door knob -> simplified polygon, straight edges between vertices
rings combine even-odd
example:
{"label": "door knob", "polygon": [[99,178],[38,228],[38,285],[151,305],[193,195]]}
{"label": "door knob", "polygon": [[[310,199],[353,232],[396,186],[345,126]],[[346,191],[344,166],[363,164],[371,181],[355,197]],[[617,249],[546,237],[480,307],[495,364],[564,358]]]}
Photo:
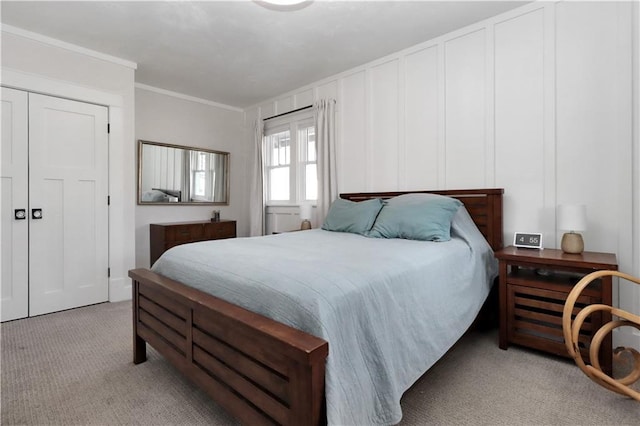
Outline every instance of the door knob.
{"label": "door knob", "polygon": [[26,218],[26,209],[15,209],[14,212],[14,218],[17,220],[25,220]]}
{"label": "door knob", "polygon": [[32,219],[42,219],[43,215],[42,213],[42,209],[38,209],[40,208],[36,209],[32,209]]}

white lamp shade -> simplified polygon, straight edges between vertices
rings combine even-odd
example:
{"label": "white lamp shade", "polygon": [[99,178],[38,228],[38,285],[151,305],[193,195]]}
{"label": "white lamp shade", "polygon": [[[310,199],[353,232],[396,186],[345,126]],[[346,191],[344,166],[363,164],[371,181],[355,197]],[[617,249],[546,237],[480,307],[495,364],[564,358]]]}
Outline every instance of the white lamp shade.
{"label": "white lamp shade", "polygon": [[312,216],[312,205],[310,204],[301,204],[299,207],[299,211],[300,219],[303,220],[310,220]]}
{"label": "white lamp shade", "polygon": [[584,205],[560,205],[558,208],[558,227],[560,230],[571,231],[583,231],[587,229],[586,206]]}

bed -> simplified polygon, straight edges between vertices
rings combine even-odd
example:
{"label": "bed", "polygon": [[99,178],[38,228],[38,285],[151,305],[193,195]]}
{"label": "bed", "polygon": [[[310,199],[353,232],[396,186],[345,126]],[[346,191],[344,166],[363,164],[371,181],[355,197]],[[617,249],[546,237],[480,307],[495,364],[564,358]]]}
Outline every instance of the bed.
{"label": "bed", "polygon": [[[228,240],[179,246],[166,253],[152,270],[138,269],[129,272],[133,282],[133,356],[136,364],[146,361],[146,342],[152,346],[222,406],[245,424],[311,424],[396,423],[401,417],[399,402],[402,393],[450,348],[470,325],[488,293],[495,270],[485,270],[492,257],[491,249],[481,255],[482,260],[466,261],[469,252],[488,244],[494,251],[502,246],[502,189],[481,190],[419,191],[435,193],[457,198],[464,204],[471,227],[462,218],[455,231],[458,237],[440,247],[449,247],[469,269],[447,267],[432,248],[436,243],[418,245],[413,241],[371,239],[360,236],[314,230],[247,239]],[[429,258],[438,269],[438,281],[460,280],[437,291],[406,286],[420,270],[422,259]],[[375,268],[362,269],[368,260],[372,265],[400,266],[401,281],[390,281]],[[404,192],[341,194],[341,198],[354,201],[396,197]],[[270,255],[278,254],[281,246],[288,262],[275,267]],[[195,264],[209,264],[211,271],[192,274]],[[335,256],[326,260],[337,269],[328,268],[323,262],[320,252],[328,252]],[[425,321],[419,317],[435,309],[443,311]],[[303,297],[322,288],[320,296],[309,302]],[[345,273],[352,270],[359,271],[362,283]],[[434,299],[434,308],[423,307],[423,300]],[[314,280],[321,283],[316,289],[305,284]],[[260,275],[245,275],[245,270],[258,270]],[[483,285],[469,286],[467,281],[484,281]],[[475,293],[475,298],[462,298],[461,293]],[[206,252],[218,251],[218,255],[208,258]],[[304,252],[318,247],[319,252]]]}

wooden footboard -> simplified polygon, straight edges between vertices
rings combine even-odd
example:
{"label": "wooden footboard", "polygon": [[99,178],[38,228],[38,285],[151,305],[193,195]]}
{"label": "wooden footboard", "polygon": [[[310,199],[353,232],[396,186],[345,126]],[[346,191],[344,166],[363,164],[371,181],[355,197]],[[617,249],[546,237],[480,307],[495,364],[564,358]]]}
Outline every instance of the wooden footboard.
{"label": "wooden footboard", "polygon": [[324,398],[325,361],[328,354],[328,342],[232,304],[145,269],[137,269],[128,272],[133,281],[133,359],[136,364],[146,361],[146,342],[151,345],[175,366],[235,417],[247,424],[316,425],[326,422]]}

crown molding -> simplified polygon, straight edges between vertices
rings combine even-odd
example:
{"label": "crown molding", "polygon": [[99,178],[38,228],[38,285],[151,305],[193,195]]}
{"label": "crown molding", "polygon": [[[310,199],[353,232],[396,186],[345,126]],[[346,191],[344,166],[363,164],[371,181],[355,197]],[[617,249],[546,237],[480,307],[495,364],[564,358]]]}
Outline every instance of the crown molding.
{"label": "crown molding", "polygon": [[137,69],[137,63],[123,59],[69,43],[40,34],[2,23],[1,28],[2,32],[4,32],[33,40],[41,43],[60,48],[102,60],[133,69]]}
{"label": "crown molding", "polygon": [[171,91],[148,85],[140,83],[135,83],[135,87],[139,89],[153,92],[177,98],[198,103],[210,106],[217,107],[233,111],[240,112],[245,111],[241,108],[219,103],[205,99],[195,97],[176,92]]}

